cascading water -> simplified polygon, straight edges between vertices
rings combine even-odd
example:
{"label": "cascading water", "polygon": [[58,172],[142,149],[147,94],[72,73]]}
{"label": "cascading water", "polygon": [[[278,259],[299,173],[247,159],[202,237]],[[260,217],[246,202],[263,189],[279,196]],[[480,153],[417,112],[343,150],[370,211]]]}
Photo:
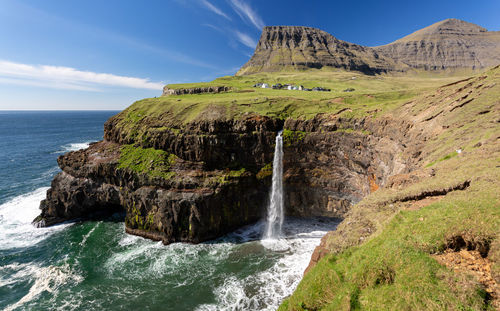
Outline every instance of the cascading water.
{"label": "cascading water", "polygon": [[283,188],[283,141],[282,132],[280,131],[276,137],[276,142],[273,163],[272,188],[269,205],[267,211],[267,221],[263,239],[276,239],[280,237],[284,218]]}

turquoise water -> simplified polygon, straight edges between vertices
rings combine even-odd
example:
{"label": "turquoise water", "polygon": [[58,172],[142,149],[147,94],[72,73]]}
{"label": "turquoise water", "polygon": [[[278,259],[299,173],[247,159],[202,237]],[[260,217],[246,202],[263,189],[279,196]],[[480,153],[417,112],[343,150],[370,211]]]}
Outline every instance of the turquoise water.
{"label": "turquoise water", "polygon": [[53,177],[59,170],[56,163],[57,156],[65,152],[85,147],[89,142],[102,139],[102,125],[114,112],[0,112],[0,309],[11,310],[275,310],[279,304],[297,285],[315,247],[326,231],[334,229],[337,223],[322,219],[303,220],[286,218],[283,228],[285,239],[265,241],[259,240],[265,224],[259,223],[241,229],[218,240],[196,245],[180,243],[165,246],[160,243],[125,234],[122,214],[116,214],[104,220],[75,223],[40,229],[34,228],[30,222],[38,213],[39,200],[43,199]]}

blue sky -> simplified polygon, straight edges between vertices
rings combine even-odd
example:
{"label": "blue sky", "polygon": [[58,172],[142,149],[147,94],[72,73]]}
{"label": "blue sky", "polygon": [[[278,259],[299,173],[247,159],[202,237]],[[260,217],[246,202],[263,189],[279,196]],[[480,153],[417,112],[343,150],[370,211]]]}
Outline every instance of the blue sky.
{"label": "blue sky", "polygon": [[202,0],[160,0],[156,1],[94,0],[77,1],[57,0],[0,0],[0,110],[49,109],[123,109],[140,98],[160,96],[163,84],[204,81],[235,73],[250,57],[264,25],[300,25],[320,28],[343,40],[369,46],[386,44],[435,22],[448,18],[457,18],[472,22],[494,31],[500,30],[500,0],[483,1],[399,1],[326,1]]}

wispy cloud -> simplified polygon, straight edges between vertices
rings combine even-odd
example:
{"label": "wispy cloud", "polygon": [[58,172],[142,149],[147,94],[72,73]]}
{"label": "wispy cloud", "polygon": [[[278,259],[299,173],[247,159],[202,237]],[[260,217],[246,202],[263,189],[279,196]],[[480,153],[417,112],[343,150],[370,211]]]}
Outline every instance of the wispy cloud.
{"label": "wispy cloud", "polygon": [[[217,71],[218,67],[212,64],[191,56],[185,51],[176,50],[165,46],[159,46],[135,37],[131,37],[119,32],[89,24],[82,23],[76,20],[54,14],[38,8],[33,7],[18,1],[14,2],[9,3],[12,7],[11,10],[15,12],[21,12],[32,20],[45,23],[50,22],[73,32],[80,33],[84,36],[91,37],[97,37],[108,42],[110,41],[119,44],[123,48],[131,48],[142,54],[147,53],[153,53],[172,61]],[[190,0],[177,0],[177,3],[184,5],[190,5]],[[0,15],[6,13],[0,10]]]}
{"label": "wispy cloud", "polygon": [[227,19],[231,21],[231,18],[225,13],[222,10],[215,6],[207,0],[200,0],[201,3],[208,9],[214,13]]}
{"label": "wispy cloud", "polygon": [[255,40],[248,35],[239,31],[235,30],[234,32],[238,40],[239,41],[243,44],[250,48],[254,49],[256,47],[257,43]]}
{"label": "wispy cloud", "polygon": [[265,25],[263,21],[259,15],[246,3],[244,1],[238,0],[230,0],[230,4],[231,3],[234,10],[242,19],[254,25],[258,30],[262,30],[262,29]]}
{"label": "wispy cloud", "polygon": [[140,89],[159,90],[163,89],[164,83],[160,82],[153,82],[148,79],[115,75],[107,73],[99,73],[88,71],[83,71],[68,67],[41,65],[34,65],[18,63],[2,60],[0,60],[0,83],[37,86],[64,89],[95,91],[99,91],[99,86],[109,86]]}
{"label": "wispy cloud", "polygon": [[201,25],[209,28],[210,28],[219,32],[225,32],[220,28],[211,24],[205,23]]}

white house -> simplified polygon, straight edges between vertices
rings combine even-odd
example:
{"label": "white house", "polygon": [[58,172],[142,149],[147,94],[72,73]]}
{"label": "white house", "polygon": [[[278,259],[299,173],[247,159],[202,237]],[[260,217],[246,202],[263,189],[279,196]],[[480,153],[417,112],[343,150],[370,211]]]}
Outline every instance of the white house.
{"label": "white house", "polygon": [[263,83],[262,86],[262,88],[269,88],[269,84],[265,83]]}

